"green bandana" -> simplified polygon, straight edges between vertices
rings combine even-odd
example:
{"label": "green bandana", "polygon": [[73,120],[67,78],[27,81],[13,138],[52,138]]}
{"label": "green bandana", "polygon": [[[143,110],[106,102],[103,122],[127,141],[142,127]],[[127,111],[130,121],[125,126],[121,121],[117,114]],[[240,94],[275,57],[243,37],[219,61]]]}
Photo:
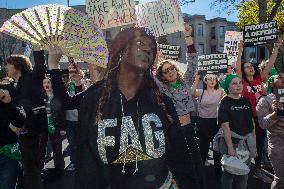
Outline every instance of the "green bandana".
{"label": "green bandana", "polygon": [[174,84],[170,84],[170,87],[176,89],[180,87],[181,85],[180,81],[178,79]]}
{"label": "green bandana", "polygon": [[228,91],[229,87],[229,86],[232,80],[235,78],[240,77],[238,75],[234,74],[230,74],[226,76],[224,80],[220,83],[220,85],[228,95],[229,89]]}
{"label": "green bandana", "polygon": [[72,80],[70,80],[68,88],[70,95],[73,96],[75,95],[75,82]]}
{"label": "green bandana", "polygon": [[18,143],[14,143],[12,144],[8,144],[2,147],[0,147],[0,154],[2,154],[14,160],[20,161],[22,159],[21,154],[19,147],[19,144]]}
{"label": "green bandana", "polygon": [[274,80],[277,75],[274,75],[270,76],[267,82],[267,93],[269,94],[273,92],[271,85],[271,84]]}
{"label": "green bandana", "polygon": [[53,116],[48,116],[48,133],[52,135],[56,132],[55,131],[54,121],[52,117]]}

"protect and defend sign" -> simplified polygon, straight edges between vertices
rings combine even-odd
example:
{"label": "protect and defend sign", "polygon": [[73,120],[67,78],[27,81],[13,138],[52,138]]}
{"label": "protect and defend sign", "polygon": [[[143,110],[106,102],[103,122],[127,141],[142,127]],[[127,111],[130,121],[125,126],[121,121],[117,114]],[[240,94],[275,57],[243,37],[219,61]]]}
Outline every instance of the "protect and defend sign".
{"label": "protect and defend sign", "polygon": [[162,54],[165,59],[167,59],[178,60],[178,59],[181,55],[181,48],[180,46],[168,45],[162,44],[158,44],[159,48],[159,50]]}
{"label": "protect and defend sign", "polygon": [[242,32],[232,31],[226,31],[225,37],[224,48],[224,53],[226,53],[228,58],[228,64],[230,65],[234,65],[237,60],[239,49],[238,49],[239,47],[238,46],[241,40],[243,40],[243,34]]}
{"label": "protect and defend sign", "polygon": [[150,33],[157,37],[173,33],[180,31],[184,31],[184,23],[178,0],[157,0],[159,1],[155,1],[143,4],[140,4],[136,6],[137,23],[137,26],[141,27],[145,27],[149,30],[149,34]]}
{"label": "protect and defend sign", "polygon": [[271,23],[267,23],[252,25],[246,25],[244,28],[244,45],[247,46],[252,46],[261,45],[273,42],[275,41],[277,37],[277,33],[276,24],[275,22],[269,22]]}
{"label": "protect and defend sign", "polygon": [[134,0],[86,0],[86,11],[90,16],[94,18],[94,20],[98,26],[102,29],[110,28],[120,26],[136,23],[135,4]]}
{"label": "protect and defend sign", "polygon": [[198,56],[198,72],[201,74],[214,73],[225,73],[227,72],[228,64],[227,54],[212,54],[208,55],[202,55]]}

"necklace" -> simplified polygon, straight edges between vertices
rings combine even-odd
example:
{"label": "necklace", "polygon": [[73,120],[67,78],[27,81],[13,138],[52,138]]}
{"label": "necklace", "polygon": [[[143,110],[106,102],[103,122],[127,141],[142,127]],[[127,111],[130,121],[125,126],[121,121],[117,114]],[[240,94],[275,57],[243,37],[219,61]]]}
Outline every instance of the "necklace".
{"label": "necklace", "polygon": [[[140,135],[139,130],[140,126],[139,119],[139,102],[140,98],[138,98],[136,105],[136,109],[137,123],[138,129],[137,127],[138,140],[140,139]],[[135,158],[135,169],[133,173],[133,175],[139,170],[138,167],[138,159],[137,155],[138,153],[138,149],[136,149]],[[123,115],[122,120],[124,116],[125,118],[124,109],[122,95],[120,92],[120,99],[121,105],[122,117]],[[124,158],[124,162],[122,170],[123,175],[124,174],[126,173],[125,169],[126,161],[126,154],[125,154]],[[125,153],[126,153],[127,149],[132,146],[127,143],[127,148],[126,146]],[[127,132],[129,133],[127,126],[126,128]],[[135,129],[136,131],[136,128]]]}

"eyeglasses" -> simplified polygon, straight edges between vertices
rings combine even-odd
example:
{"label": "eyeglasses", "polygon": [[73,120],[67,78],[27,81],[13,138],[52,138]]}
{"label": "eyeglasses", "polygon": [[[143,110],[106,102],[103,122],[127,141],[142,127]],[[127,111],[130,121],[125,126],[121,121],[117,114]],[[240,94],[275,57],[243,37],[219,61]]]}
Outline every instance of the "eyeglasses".
{"label": "eyeglasses", "polygon": [[174,67],[173,65],[163,71],[161,72],[164,74],[168,74],[173,71],[176,71],[175,65]]}

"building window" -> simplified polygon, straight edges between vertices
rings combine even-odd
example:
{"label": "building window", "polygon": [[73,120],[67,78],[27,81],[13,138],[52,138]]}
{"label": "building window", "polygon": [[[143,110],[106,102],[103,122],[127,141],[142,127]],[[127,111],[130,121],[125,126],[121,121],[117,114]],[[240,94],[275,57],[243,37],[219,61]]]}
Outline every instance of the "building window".
{"label": "building window", "polygon": [[225,36],[225,26],[220,26],[219,29],[219,36],[220,38],[224,38]]}
{"label": "building window", "polygon": [[181,30],[180,32],[176,32],[176,38],[180,39],[181,37]]}
{"label": "building window", "polygon": [[197,36],[199,37],[203,37],[203,24],[198,24],[197,27]]}
{"label": "building window", "polygon": [[211,39],[216,39],[215,31],[215,27],[211,27]]}
{"label": "building window", "polygon": [[211,53],[213,54],[217,53],[216,46],[215,44],[215,46],[211,46]]}
{"label": "building window", "polygon": [[198,53],[200,54],[204,54],[204,44],[199,44],[198,47]]}

